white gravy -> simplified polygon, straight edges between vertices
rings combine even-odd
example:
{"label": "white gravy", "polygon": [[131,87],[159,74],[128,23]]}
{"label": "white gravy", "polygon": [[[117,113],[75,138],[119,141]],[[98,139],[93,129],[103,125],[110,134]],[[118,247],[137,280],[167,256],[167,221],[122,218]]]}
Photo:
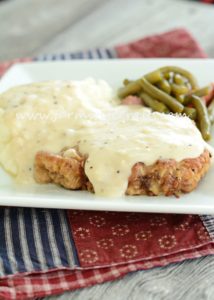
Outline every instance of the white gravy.
{"label": "white gravy", "polygon": [[206,148],[213,151],[209,145],[203,140],[199,131],[191,120],[187,117],[153,113],[148,109],[136,105],[130,106],[120,105],[110,86],[102,80],[87,79],[83,81],[54,81],[21,86],[11,89],[0,96],[0,162],[4,168],[14,176],[18,182],[24,183],[33,182],[33,168],[35,153],[41,150],[58,153],[63,148],[79,145],[79,149],[82,154],[87,154],[88,158],[85,165],[85,171],[94,188],[96,195],[115,196],[123,195],[126,189],[132,166],[138,162],[143,162],[148,165],[152,164],[159,159],[173,159],[180,161],[186,158],[193,158],[199,156]]}

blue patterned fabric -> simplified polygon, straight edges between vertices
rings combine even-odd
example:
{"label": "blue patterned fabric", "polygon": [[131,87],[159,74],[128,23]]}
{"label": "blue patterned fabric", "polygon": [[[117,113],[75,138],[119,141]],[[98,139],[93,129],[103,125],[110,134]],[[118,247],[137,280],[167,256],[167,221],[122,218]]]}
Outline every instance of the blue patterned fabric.
{"label": "blue patterned fabric", "polygon": [[77,255],[66,215],[66,211],[62,210],[22,208],[0,208],[0,276],[2,276],[19,272],[28,272],[46,270],[59,267],[65,267],[73,268],[79,266]]}
{"label": "blue patterned fabric", "polygon": [[115,58],[117,57],[116,52],[114,49],[104,48],[98,48],[96,49],[83,51],[81,52],[68,53],[58,54],[53,54],[41,55],[34,59],[34,60],[39,61],[46,61],[50,60],[54,61],[59,60],[63,60],[82,59],[108,59]]}

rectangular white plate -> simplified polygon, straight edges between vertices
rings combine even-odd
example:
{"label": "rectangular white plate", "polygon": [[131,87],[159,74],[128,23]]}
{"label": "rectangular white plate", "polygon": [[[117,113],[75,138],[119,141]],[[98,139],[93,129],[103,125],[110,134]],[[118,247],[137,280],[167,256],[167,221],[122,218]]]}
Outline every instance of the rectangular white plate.
{"label": "rectangular white plate", "polygon": [[[10,177],[4,171],[0,169],[0,205],[10,206],[14,206],[79,209],[96,210],[129,211],[138,212],[150,212],[181,213],[210,214],[214,214],[214,166],[209,172],[196,190],[190,194],[182,195],[180,198],[170,197],[125,196],[120,198],[101,198],[87,192],[77,191],[69,191],[53,185],[36,185],[24,187],[14,185]],[[19,64],[11,68],[4,76],[0,82],[0,92],[4,91],[10,87],[21,84],[45,80],[64,79],[74,79],[78,80],[90,77],[101,78],[107,81],[115,88],[119,87],[125,77],[132,78],[136,78],[161,66],[170,65],[175,65],[180,66],[189,70],[195,74],[199,81],[200,85],[204,85],[214,80],[214,60],[206,59],[137,59],[133,60],[104,60],[90,61],[50,62]],[[214,135],[212,142],[214,146]]]}

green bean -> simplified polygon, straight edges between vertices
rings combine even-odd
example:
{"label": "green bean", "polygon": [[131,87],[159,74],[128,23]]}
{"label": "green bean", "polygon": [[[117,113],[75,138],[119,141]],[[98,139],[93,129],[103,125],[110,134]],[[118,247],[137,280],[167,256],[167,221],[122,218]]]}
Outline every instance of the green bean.
{"label": "green bean", "polygon": [[213,124],[214,122],[214,98],[210,104],[209,103],[208,109],[208,113],[210,120],[211,124]]}
{"label": "green bean", "polygon": [[189,82],[188,80],[185,84],[190,92],[192,89],[192,87],[190,83]]}
{"label": "green bean", "polygon": [[187,86],[183,85],[172,84],[171,86],[172,92],[175,96],[184,95],[182,94],[187,94],[189,92],[189,88],[188,90]]}
{"label": "green bean", "polygon": [[166,79],[164,79],[160,81],[157,83],[158,88],[162,90],[168,94],[172,93],[171,92],[171,87],[169,83]]}
{"label": "green bean", "polygon": [[185,106],[189,104],[191,102],[192,96],[193,95],[188,94],[186,95],[184,95],[183,105],[185,105]]}
{"label": "green bean", "polygon": [[172,72],[165,72],[167,73],[163,73],[163,77],[167,80],[172,83],[174,78],[174,73]]}
{"label": "green bean", "polygon": [[146,79],[148,81],[153,84],[161,80],[162,78],[161,72],[158,70],[151,72],[147,74],[144,76]]}
{"label": "green bean", "polygon": [[131,82],[125,86],[119,89],[118,94],[119,97],[122,98],[123,98],[129,95],[133,95],[139,93],[142,89],[140,82],[140,80],[136,80],[136,81]]}
{"label": "green bean", "polygon": [[[129,95],[133,95],[138,93],[142,90],[140,82],[141,79],[137,79],[139,80],[132,81],[125,85],[124,87],[120,88],[118,92],[118,96],[121,98],[123,98]],[[156,83],[156,82],[161,80],[162,78],[161,72],[159,70],[148,73],[144,76],[151,84]]]}
{"label": "green bean", "polygon": [[185,107],[183,111],[183,113],[185,113],[190,119],[195,120],[196,120],[197,114],[196,109],[195,108]]}
{"label": "green bean", "polygon": [[192,89],[196,89],[198,86],[198,84],[194,76],[188,71],[179,67],[175,66],[165,66],[167,67],[163,67],[159,69],[161,72],[166,73],[173,72],[177,74],[177,73],[188,79],[189,83],[190,82]]}
{"label": "green bean", "polygon": [[203,140],[208,140],[211,138],[210,127],[210,122],[208,112],[204,102],[198,96],[192,95],[191,98],[191,102],[196,110],[197,114],[197,123],[200,130],[203,138],[205,139]]}
{"label": "green bean", "polygon": [[123,83],[125,86],[129,84],[130,82],[131,84],[131,80],[127,79],[125,79],[124,78]]}
{"label": "green bean", "polygon": [[202,97],[208,95],[210,91],[211,87],[212,86],[206,86],[202,88],[196,89],[192,91],[186,95],[185,95],[183,104],[186,105],[188,105],[191,101],[191,96],[194,95],[199,96],[197,97]]}
{"label": "green bean", "polygon": [[175,84],[182,85],[184,85],[186,81],[180,74],[175,74],[174,79]]}
{"label": "green bean", "polygon": [[178,101],[179,102],[183,104],[184,102],[184,95],[180,95],[176,96],[176,98]]}
{"label": "green bean", "polygon": [[149,107],[152,108],[153,111],[162,112],[160,113],[166,112],[164,113],[169,112],[169,111],[165,104],[164,104],[153,98],[147,94],[143,92],[139,95],[143,102],[144,103]]}
{"label": "green bean", "polygon": [[176,113],[181,113],[183,110],[183,105],[176,100],[176,99],[169,95],[165,93],[156,87],[151,84],[144,78],[143,77],[140,81],[143,91],[147,93],[152,97],[162,102],[172,111]]}
{"label": "green bean", "polygon": [[211,90],[211,85],[207,85],[209,86],[206,86],[202,88],[197,89],[190,92],[192,93],[189,94],[193,94],[200,97],[205,96],[209,94]]}

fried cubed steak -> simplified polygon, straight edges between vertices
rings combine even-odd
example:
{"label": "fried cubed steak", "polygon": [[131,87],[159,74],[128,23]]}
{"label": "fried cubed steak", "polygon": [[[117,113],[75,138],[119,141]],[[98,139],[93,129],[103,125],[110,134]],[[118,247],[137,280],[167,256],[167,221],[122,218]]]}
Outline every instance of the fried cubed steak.
{"label": "fried cubed steak", "polygon": [[[168,196],[173,195],[178,196],[182,193],[189,193],[195,189],[201,179],[209,169],[211,162],[211,155],[208,150],[206,150],[198,157],[185,159],[179,162],[171,159],[163,160],[159,160],[153,164],[148,166],[141,162],[135,164],[132,168],[127,184],[126,195],[145,195],[154,196],[163,195]],[[64,187],[64,188],[74,190],[88,190],[93,192],[93,186],[87,177],[84,171],[84,165],[86,160],[86,156],[81,155],[77,149],[73,148],[61,151],[59,154],[54,154],[41,151],[36,154],[35,161],[34,176],[37,183],[54,183]],[[64,155],[70,151],[68,155]]]}

